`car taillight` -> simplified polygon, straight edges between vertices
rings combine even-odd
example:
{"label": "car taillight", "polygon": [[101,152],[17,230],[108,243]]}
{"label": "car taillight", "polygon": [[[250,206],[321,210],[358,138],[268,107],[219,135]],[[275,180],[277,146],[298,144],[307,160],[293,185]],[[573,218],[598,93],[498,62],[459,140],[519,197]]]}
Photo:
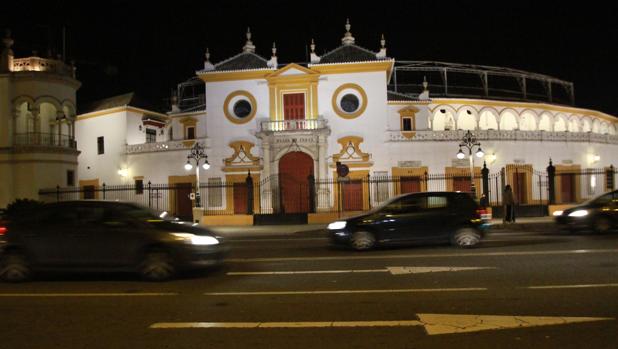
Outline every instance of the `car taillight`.
{"label": "car taillight", "polygon": [[4,226],[1,226],[0,224],[0,235],[3,235],[7,233],[8,232],[8,228]]}

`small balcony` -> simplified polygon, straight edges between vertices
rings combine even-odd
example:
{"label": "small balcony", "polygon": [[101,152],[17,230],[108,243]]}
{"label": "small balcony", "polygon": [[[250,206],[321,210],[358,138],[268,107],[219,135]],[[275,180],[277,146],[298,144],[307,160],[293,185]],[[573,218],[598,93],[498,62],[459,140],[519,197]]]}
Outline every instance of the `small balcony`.
{"label": "small balcony", "polygon": [[275,132],[298,131],[302,131],[323,129],[327,127],[327,122],[323,119],[303,119],[299,120],[289,120],[267,121],[262,121],[260,124],[260,128],[262,132]]}
{"label": "small balcony", "polygon": [[31,133],[23,133],[15,134],[14,139],[14,147],[49,147],[62,148],[77,149],[77,145],[75,140],[72,136],[53,133]]}
{"label": "small balcony", "polygon": [[145,143],[137,144],[126,145],[125,152],[127,154],[149,153],[158,152],[162,152],[182,150],[189,150],[193,146],[194,142],[198,142],[203,146],[207,148],[210,146],[209,138],[202,138],[180,140],[177,140],[162,142]]}
{"label": "small balcony", "polygon": [[11,71],[18,72],[28,71],[53,73],[56,74],[75,78],[75,68],[71,65],[66,64],[60,60],[42,58],[40,57],[30,57],[24,58],[14,59]]}

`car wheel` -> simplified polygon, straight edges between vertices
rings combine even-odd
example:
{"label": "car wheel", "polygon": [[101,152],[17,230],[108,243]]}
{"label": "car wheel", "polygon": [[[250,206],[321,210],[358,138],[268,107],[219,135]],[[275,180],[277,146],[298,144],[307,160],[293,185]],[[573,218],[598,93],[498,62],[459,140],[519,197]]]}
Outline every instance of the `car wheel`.
{"label": "car wheel", "polygon": [[611,222],[609,218],[604,216],[599,216],[594,220],[592,224],[592,228],[595,233],[602,234],[607,233],[610,231],[612,227]]}
{"label": "car wheel", "polygon": [[28,280],[31,276],[31,269],[24,255],[18,252],[8,252],[2,259],[0,262],[0,277],[4,280],[10,282],[22,282]]}
{"label": "car wheel", "polygon": [[451,243],[456,246],[465,248],[469,248],[477,245],[480,241],[481,237],[478,231],[472,228],[462,228],[455,232],[455,233],[452,237]]}
{"label": "car wheel", "polygon": [[363,251],[372,249],[376,245],[376,240],[374,234],[366,231],[358,231],[354,232],[351,238],[351,245],[355,250],[359,251]]}
{"label": "car wheel", "polygon": [[173,277],[175,273],[175,268],[172,259],[168,252],[157,250],[152,250],[146,254],[139,268],[139,271],[143,279],[150,281],[163,281],[168,280]]}

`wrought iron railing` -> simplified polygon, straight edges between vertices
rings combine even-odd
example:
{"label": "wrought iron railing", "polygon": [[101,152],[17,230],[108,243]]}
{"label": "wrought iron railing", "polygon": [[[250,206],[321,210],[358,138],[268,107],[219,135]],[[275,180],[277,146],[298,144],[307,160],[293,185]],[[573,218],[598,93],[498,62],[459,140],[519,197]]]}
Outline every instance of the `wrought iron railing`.
{"label": "wrought iron railing", "polygon": [[23,133],[15,134],[14,141],[14,146],[29,146],[52,147],[59,147],[76,149],[77,147],[76,142],[74,138],[68,135],[64,135],[55,133]]}

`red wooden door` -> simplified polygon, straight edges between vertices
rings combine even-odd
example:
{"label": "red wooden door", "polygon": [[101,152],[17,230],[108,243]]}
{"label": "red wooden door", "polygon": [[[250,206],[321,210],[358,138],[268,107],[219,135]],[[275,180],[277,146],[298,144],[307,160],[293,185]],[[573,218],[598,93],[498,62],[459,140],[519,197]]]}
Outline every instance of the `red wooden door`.
{"label": "red wooden door", "polygon": [[526,173],[521,172],[517,172],[513,174],[513,187],[514,199],[517,204],[523,204],[527,203],[527,186]]}
{"label": "red wooden door", "polygon": [[348,182],[342,182],[342,207],[344,211],[359,211],[363,210],[363,203],[362,180],[352,180]]}
{"label": "red wooden door", "polygon": [[301,120],[305,119],[305,102],[304,93],[298,93],[294,94],[284,94],[284,120]]}
{"label": "red wooden door", "polygon": [[400,177],[400,186],[401,194],[408,193],[413,193],[420,192],[420,178],[415,176],[416,177],[405,176],[407,177]]}
{"label": "red wooden door", "polygon": [[471,181],[470,177],[466,176],[458,176],[453,178],[453,191],[467,192],[471,192]]}
{"label": "red wooden door", "polygon": [[562,203],[568,203],[575,202],[575,195],[574,191],[575,187],[574,182],[575,176],[571,173],[564,173],[560,174],[561,180],[561,195]]}
{"label": "red wooden door", "polygon": [[310,156],[302,152],[292,152],[283,156],[279,162],[279,180],[281,197],[282,209],[284,213],[300,213],[309,212],[309,193],[308,176],[314,174],[313,160]]}
{"label": "red wooden door", "polygon": [[189,197],[193,190],[193,187],[191,183],[178,183],[175,185],[176,191],[176,216],[183,220],[187,220],[192,221],[192,215],[193,217],[192,209],[192,205],[190,197]]}
{"label": "red wooden door", "polygon": [[234,210],[234,214],[246,214],[248,211],[248,190],[246,183],[234,183],[233,188]]}

